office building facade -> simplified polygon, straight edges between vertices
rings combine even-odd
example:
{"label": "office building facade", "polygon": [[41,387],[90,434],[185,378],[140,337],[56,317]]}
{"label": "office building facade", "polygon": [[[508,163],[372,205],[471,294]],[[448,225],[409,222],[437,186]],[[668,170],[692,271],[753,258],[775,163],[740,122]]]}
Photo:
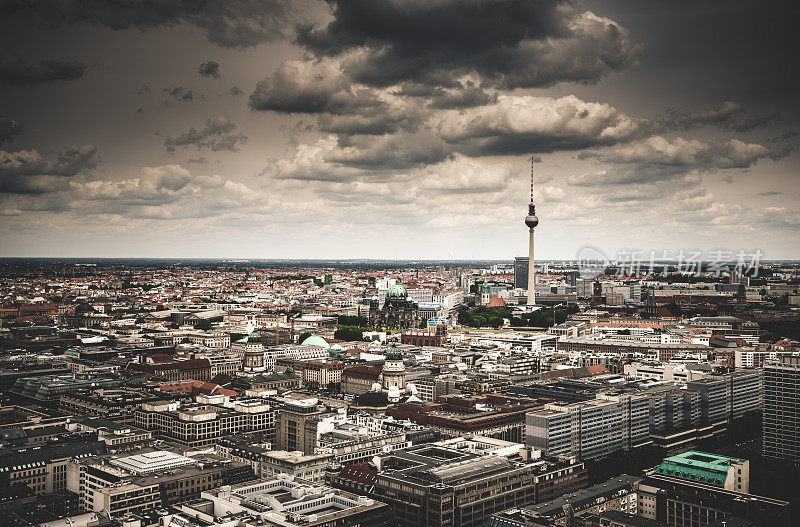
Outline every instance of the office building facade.
{"label": "office building facade", "polygon": [[800,464],[800,357],[783,357],[779,360],[766,362],[764,368],[763,452],[763,456],[770,459],[791,462],[795,464]]}

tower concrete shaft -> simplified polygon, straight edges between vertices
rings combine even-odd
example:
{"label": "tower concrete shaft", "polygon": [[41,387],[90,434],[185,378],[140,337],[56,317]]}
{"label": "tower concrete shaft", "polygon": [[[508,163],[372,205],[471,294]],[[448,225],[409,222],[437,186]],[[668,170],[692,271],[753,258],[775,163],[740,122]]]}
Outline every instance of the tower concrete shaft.
{"label": "tower concrete shaft", "polygon": [[535,274],[534,251],[534,229],[532,226],[529,230],[529,252],[528,275],[527,298],[527,305],[531,306],[535,305]]}

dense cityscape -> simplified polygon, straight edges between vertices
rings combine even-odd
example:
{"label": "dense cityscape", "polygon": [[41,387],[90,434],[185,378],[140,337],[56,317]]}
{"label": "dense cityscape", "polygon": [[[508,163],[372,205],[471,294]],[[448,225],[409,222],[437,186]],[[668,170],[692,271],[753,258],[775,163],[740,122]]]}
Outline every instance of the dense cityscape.
{"label": "dense cityscape", "polygon": [[344,263],[231,261],[3,261],[0,281],[2,301],[0,472],[4,509],[14,525],[43,524],[65,517],[79,525],[193,526],[388,525],[418,526],[695,525],[793,525],[789,507],[797,504],[800,415],[800,263],[760,262],[758,271],[720,273],[705,266],[690,275],[676,262],[659,262],[656,273],[631,275],[616,261],[591,278],[581,261],[531,262],[519,257],[511,262],[364,262]]}
{"label": "dense cityscape", "polygon": [[800,524],[800,108],[797,95],[797,2],[635,0],[1,0],[0,5],[0,527],[792,527]]}

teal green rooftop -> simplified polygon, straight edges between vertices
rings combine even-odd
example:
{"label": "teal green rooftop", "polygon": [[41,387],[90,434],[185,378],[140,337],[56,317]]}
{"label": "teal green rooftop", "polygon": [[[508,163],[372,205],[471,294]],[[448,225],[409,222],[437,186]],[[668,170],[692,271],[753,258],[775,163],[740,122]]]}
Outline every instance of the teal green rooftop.
{"label": "teal green rooftop", "polygon": [[736,464],[743,464],[745,460],[703,452],[693,451],[688,451],[681,454],[665,458],[654,470],[655,473],[719,487],[724,487],[730,466]]}

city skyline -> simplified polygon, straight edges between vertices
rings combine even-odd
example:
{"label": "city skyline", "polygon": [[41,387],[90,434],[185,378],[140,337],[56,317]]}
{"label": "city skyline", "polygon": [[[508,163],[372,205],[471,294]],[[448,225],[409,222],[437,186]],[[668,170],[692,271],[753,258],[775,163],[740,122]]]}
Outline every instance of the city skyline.
{"label": "city skyline", "polygon": [[800,236],[797,178],[798,112],[789,3],[763,8],[741,1],[726,3],[724,11],[713,2],[554,1],[532,2],[298,2],[222,2],[83,6],[13,1],[0,7],[0,230],[0,256],[355,259],[509,260],[527,253],[523,208],[528,204],[529,156],[536,156],[537,260],[574,259],[582,248],[592,245],[611,257],[620,249],[761,251],[763,259],[798,259]]}

